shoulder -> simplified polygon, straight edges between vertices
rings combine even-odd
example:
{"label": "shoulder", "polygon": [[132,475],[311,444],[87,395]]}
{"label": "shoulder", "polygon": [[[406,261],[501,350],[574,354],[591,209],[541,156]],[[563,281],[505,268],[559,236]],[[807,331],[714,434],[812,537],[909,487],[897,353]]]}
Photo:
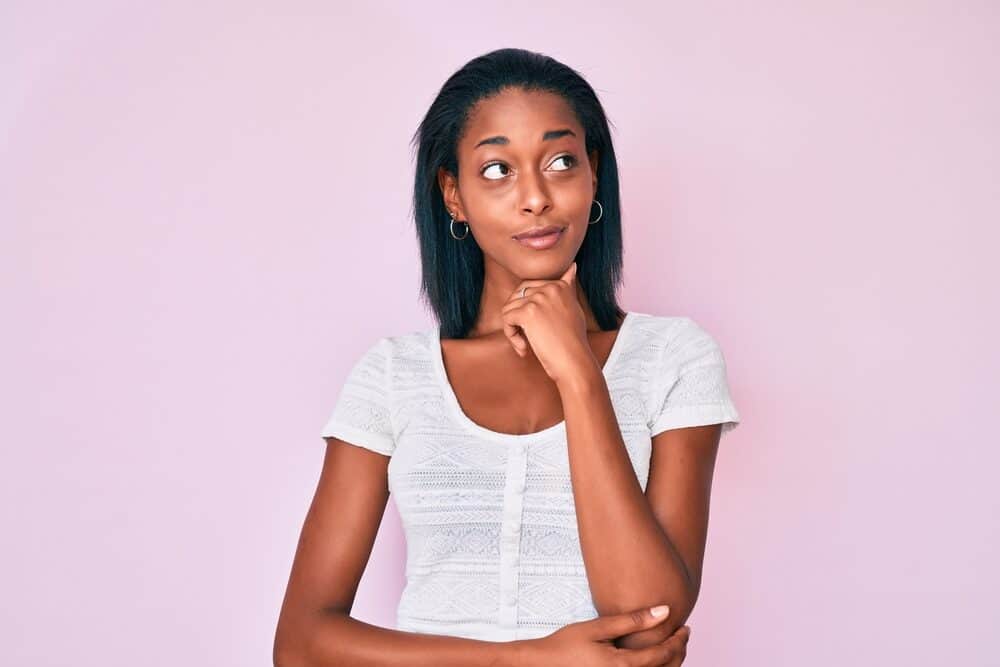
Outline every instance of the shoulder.
{"label": "shoulder", "polygon": [[374,360],[382,359],[388,361],[394,358],[407,355],[415,351],[426,351],[434,337],[434,330],[429,328],[408,330],[401,332],[391,333],[368,339],[362,346],[360,352],[356,352],[356,359],[360,360],[370,358]]}
{"label": "shoulder", "polygon": [[712,334],[696,320],[688,316],[645,316],[642,320],[650,376],[646,382],[649,432],[654,436],[665,430],[682,427],[718,423],[724,424],[723,433],[732,429],[740,419],[729,391],[726,364],[720,345]]}
{"label": "shoulder", "polygon": [[430,354],[436,339],[434,329],[424,328],[391,333],[368,339],[360,344],[355,339],[353,352],[346,353],[350,361],[349,382],[363,381],[368,383],[381,385],[387,390],[401,378],[405,379],[424,372],[429,366]]}
{"label": "shoulder", "polygon": [[641,343],[664,354],[676,352],[687,346],[717,344],[711,333],[692,317],[683,315],[662,315],[632,312],[633,337],[639,339]]}
{"label": "shoulder", "polygon": [[725,361],[720,344],[709,330],[692,317],[684,315],[663,315],[643,313],[634,313],[634,321],[630,323],[634,328],[632,333],[633,345],[642,352],[647,365],[657,374],[676,375],[687,367],[714,364],[724,365]]}

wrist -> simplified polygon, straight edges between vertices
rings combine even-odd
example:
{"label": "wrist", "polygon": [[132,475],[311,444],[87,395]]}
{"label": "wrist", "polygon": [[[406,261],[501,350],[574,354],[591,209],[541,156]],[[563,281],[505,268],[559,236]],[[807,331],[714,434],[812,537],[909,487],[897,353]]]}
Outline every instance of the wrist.
{"label": "wrist", "polygon": [[513,667],[534,667],[538,664],[536,654],[537,640],[531,639],[525,639],[521,640],[516,640],[505,643],[507,648],[504,665],[509,665]]}
{"label": "wrist", "polygon": [[603,370],[598,364],[597,359],[590,355],[589,359],[585,358],[573,366],[573,370],[565,376],[556,380],[556,386],[562,396],[586,393],[598,387],[604,383]]}

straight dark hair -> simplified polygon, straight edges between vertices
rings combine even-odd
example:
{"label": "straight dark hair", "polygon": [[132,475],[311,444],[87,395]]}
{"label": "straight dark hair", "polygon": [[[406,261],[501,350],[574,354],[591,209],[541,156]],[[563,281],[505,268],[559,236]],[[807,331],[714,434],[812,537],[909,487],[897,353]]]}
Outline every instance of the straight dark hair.
{"label": "straight dark hair", "polygon": [[594,90],[579,73],[551,57],[524,49],[501,48],[473,59],[449,77],[433,101],[410,143],[417,150],[412,212],[420,247],[422,274],[420,294],[423,301],[430,306],[439,323],[442,338],[465,338],[478,315],[484,280],[483,252],[470,233],[462,242],[454,239],[449,230],[450,219],[436,175],[441,167],[458,177],[457,145],[464,132],[471,110],[476,103],[511,87],[531,92],[549,92],[562,96],[572,108],[585,132],[586,153],[598,150],[597,190],[595,197],[604,209],[600,221],[590,226],[577,255],[577,279],[602,330],[613,330],[624,313],[617,303],[616,290],[622,279],[622,240],[618,167],[606,115]]}

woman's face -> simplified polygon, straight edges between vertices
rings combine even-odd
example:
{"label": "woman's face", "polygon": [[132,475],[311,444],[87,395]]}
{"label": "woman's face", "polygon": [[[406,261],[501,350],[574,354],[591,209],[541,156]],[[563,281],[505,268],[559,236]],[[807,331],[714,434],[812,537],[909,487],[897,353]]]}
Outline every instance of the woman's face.
{"label": "woman's face", "polygon": [[[468,221],[469,230],[484,253],[487,275],[500,268],[518,279],[557,279],[574,259],[585,237],[596,187],[597,153],[586,154],[584,132],[568,104],[561,96],[546,92],[530,92],[511,88],[475,106],[458,146],[459,179],[442,170],[438,177],[446,205],[458,221]],[[550,227],[559,231],[531,242],[516,239],[517,235]],[[456,233],[462,235],[462,226],[455,224]]]}

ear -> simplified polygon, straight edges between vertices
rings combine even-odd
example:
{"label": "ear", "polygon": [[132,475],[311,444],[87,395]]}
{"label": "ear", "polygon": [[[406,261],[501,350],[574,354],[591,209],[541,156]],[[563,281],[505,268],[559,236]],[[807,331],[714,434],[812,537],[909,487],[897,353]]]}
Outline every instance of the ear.
{"label": "ear", "polygon": [[437,175],[438,184],[442,194],[443,199],[446,209],[458,220],[465,220],[466,217],[459,202],[457,179],[443,167],[439,167]]}
{"label": "ear", "polygon": [[597,177],[599,154],[596,148],[590,152],[589,156],[589,160],[592,172],[593,181],[595,193],[597,188]]}

